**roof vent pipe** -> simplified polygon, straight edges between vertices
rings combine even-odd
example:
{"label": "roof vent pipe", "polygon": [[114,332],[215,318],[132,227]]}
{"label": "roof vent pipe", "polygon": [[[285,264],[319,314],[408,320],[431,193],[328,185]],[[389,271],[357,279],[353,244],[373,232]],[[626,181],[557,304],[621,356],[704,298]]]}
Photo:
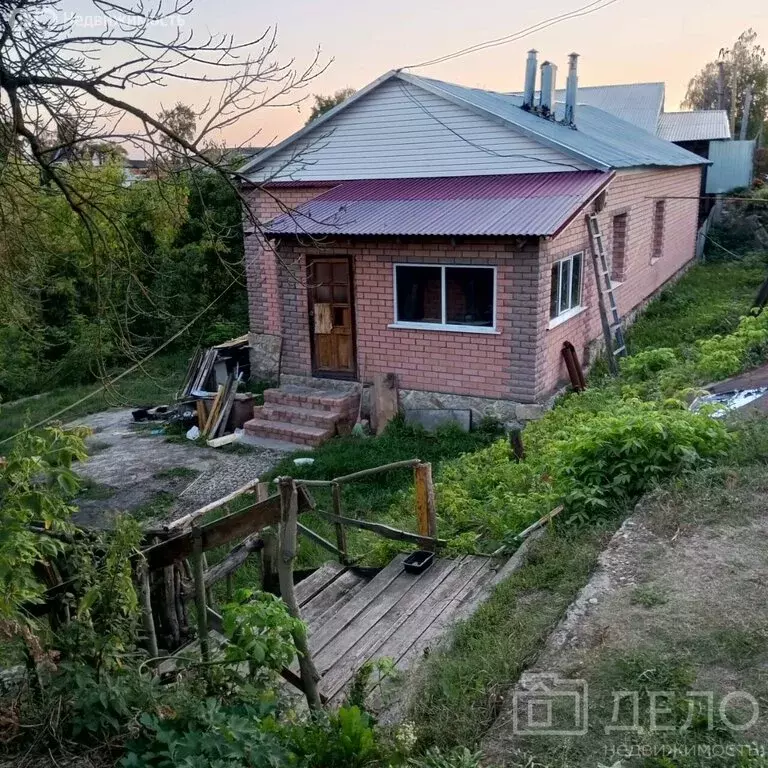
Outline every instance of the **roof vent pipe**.
{"label": "roof vent pipe", "polygon": [[575,124],[578,90],[578,74],[577,69],[579,54],[572,52],[569,56],[569,68],[566,88],[565,111],[565,123],[571,125]]}
{"label": "roof vent pipe", "polygon": [[540,108],[543,116],[547,117],[553,113],[555,105],[556,76],[557,72],[557,66],[546,60],[541,66],[541,85]]}
{"label": "roof vent pipe", "polygon": [[528,56],[526,64],[523,108],[527,110],[533,109],[534,105],[536,83],[537,67],[537,51],[532,49],[528,52]]}

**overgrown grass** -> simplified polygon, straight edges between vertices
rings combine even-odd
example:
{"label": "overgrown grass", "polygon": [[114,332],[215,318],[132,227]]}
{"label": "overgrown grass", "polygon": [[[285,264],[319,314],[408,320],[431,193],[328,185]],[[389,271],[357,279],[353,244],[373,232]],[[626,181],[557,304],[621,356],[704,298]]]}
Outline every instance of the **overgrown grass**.
{"label": "overgrown grass", "polygon": [[666,289],[649,306],[628,332],[627,341],[630,354],[658,347],[681,347],[712,335],[731,333],[736,327],[740,317],[747,313],[752,306],[758,290],[766,276],[766,255],[754,254],[741,261],[723,261],[700,264],[693,267],[674,285]]}
{"label": "overgrown grass", "polygon": [[[73,407],[57,419],[65,423],[77,418],[113,407],[133,407],[152,406],[169,402],[181,385],[188,364],[189,354],[184,351],[152,359],[147,365],[102,392]],[[10,438],[26,427],[51,417],[59,411],[76,403],[84,397],[98,390],[102,386],[98,383],[56,390],[15,405],[4,406],[0,402],[0,441]]]}
{"label": "overgrown grass", "polygon": [[[399,461],[417,458],[437,466],[442,461],[476,451],[491,444],[499,435],[498,429],[489,423],[485,428],[468,433],[450,425],[433,433],[407,425],[400,417],[391,423],[383,435],[377,438],[341,437],[324,444],[312,451],[299,452],[283,459],[265,479],[270,480],[283,474],[298,478],[328,480],[355,472]],[[342,486],[343,511],[345,515],[386,523],[408,530],[416,530],[415,510],[394,508],[413,485],[413,470],[405,468],[381,473]],[[349,551],[353,557],[363,557],[367,564],[382,564],[402,547],[366,531],[347,530]],[[299,565],[307,565],[328,558],[328,552],[305,538],[299,553]],[[302,516],[302,522],[330,541],[335,542],[334,527],[315,514]],[[310,488],[320,510],[332,511],[330,490],[322,488]],[[307,466],[295,466],[294,459],[304,456],[314,458],[314,464]],[[438,530],[439,536],[450,536],[451,530]]]}
{"label": "overgrown grass", "polygon": [[430,655],[422,667],[410,714],[418,726],[422,747],[435,746],[442,748],[476,744],[496,718],[508,688],[535,659],[547,637],[565,610],[588,579],[614,527],[602,528],[563,529],[534,543],[525,566],[499,585],[491,597],[469,620],[457,627],[447,649]]}

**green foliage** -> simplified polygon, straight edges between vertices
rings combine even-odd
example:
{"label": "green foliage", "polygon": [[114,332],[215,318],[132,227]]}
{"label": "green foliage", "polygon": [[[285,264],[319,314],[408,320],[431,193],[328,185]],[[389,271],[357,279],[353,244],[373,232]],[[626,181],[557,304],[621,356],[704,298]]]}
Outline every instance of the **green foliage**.
{"label": "green foliage", "polygon": [[356,707],[343,707],[336,711],[316,713],[308,724],[301,724],[287,729],[287,735],[292,751],[304,764],[313,768],[361,768],[373,762],[382,755],[382,749],[376,737],[369,715]]}
{"label": "green foliage", "polygon": [[235,601],[224,606],[222,610],[223,627],[230,644],[226,648],[225,659],[234,665],[248,661],[250,675],[254,676],[257,670],[263,669],[277,671],[290,665],[296,653],[292,634],[305,630],[302,622],[290,616],[284,603],[275,595],[242,588],[235,594]]}
{"label": "green foliage", "polygon": [[222,341],[222,336],[239,335],[247,329],[247,302],[244,287],[241,209],[237,194],[220,175],[199,169],[123,186],[121,165],[109,163],[102,167],[74,166],[68,169],[69,182],[86,201],[87,228],[62,195],[41,183],[29,168],[16,168],[0,180],[0,210],[5,224],[0,234],[2,279],[0,283],[0,305],[5,321],[0,331],[0,396],[9,399],[66,384],[83,384],[103,375],[111,366],[124,365],[170,336],[231,287],[224,300],[179,342],[188,346],[200,339]]}
{"label": "green foliage", "polygon": [[120,762],[121,768],[272,768],[290,765],[289,754],[275,729],[273,718],[274,706],[267,701],[263,704],[241,703],[225,706],[213,698],[192,705],[184,717],[146,714],[141,717],[142,736],[128,745],[126,756]]}
{"label": "green foliage", "polygon": [[744,316],[735,331],[727,336],[714,336],[698,343],[697,373],[703,378],[710,381],[730,377],[749,367],[753,367],[764,360],[768,351],[768,315],[764,312],[758,316]]}
{"label": "green foliage", "polygon": [[415,758],[408,759],[407,765],[411,768],[480,768],[482,756],[481,752],[472,752],[467,747],[460,748],[447,752],[443,752],[438,748],[434,747],[427,750],[423,757]]}
{"label": "green foliage", "polygon": [[559,498],[564,500],[570,519],[584,521],[605,517],[630,504],[663,478],[695,466],[724,452],[728,441],[728,433],[723,425],[706,416],[692,413],[684,408],[659,406],[655,404],[629,400],[616,402],[611,407],[584,420],[575,420],[567,435],[554,443],[550,454],[555,487]]}
{"label": "green foliage", "polygon": [[[73,433],[50,427],[42,433],[24,435],[18,439],[4,461],[0,459],[0,618],[14,620],[23,618],[22,607],[25,603],[39,601],[45,588],[33,571],[39,561],[55,557],[63,548],[63,542],[54,534],[65,534],[70,531],[70,519],[73,509],[69,502],[79,489],[78,478],[72,470],[72,462],[86,458],[82,431]],[[40,527],[38,531],[31,530],[33,523]]]}
{"label": "green foliage", "polygon": [[632,382],[645,381],[652,375],[676,366],[679,362],[678,356],[673,349],[663,347],[642,351],[632,356],[620,359],[620,367],[622,376],[625,381]]}
{"label": "green foliage", "polygon": [[333,94],[329,96],[318,94],[314,94],[314,101],[307,124],[311,123],[315,119],[339,105],[355,93],[355,90],[351,88],[345,88],[337,91]]}
{"label": "green foliage", "polygon": [[683,351],[699,339],[732,332],[738,324],[740,317],[748,313],[766,273],[766,257],[753,256],[740,261],[721,261],[693,266],[677,283],[663,291],[646,309],[629,330],[627,336],[628,348],[632,354],[649,349],[664,347]]}

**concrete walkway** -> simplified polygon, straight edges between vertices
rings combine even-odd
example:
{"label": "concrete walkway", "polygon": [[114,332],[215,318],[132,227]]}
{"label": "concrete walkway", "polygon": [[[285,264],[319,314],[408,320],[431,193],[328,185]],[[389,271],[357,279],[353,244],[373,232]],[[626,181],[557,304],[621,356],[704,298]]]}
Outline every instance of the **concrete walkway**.
{"label": "concrete walkway", "polygon": [[98,486],[78,502],[79,510],[75,519],[79,524],[97,527],[108,526],[118,513],[146,508],[159,499],[164,499],[165,519],[171,519],[221,497],[272,469],[288,450],[250,446],[248,452],[233,453],[186,444],[168,442],[163,435],[153,435],[147,430],[134,429],[130,408],[100,412],[75,421],[71,426],[87,426],[94,432],[86,441],[90,454],[87,461],[76,467],[78,473]]}

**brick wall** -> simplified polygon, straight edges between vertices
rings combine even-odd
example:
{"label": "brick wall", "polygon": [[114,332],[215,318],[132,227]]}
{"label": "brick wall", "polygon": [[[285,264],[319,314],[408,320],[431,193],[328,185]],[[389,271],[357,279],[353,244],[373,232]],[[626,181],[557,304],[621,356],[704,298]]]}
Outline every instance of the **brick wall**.
{"label": "brick wall", "polygon": [[[534,365],[536,348],[533,324],[535,317],[535,289],[537,251],[517,252],[510,244],[498,241],[473,241],[469,244],[442,241],[394,243],[377,240],[358,240],[354,245],[326,243],[319,250],[285,242],[279,248],[282,263],[304,263],[307,255],[353,255],[358,367],[362,379],[370,381],[376,373],[396,372],[401,388],[532,402],[534,385],[530,373]],[[488,265],[497,267],[497,293],[496,322],[498,333],[489,334],[391,328],[394,318],[393,267],[395,263]],[[285,329],[282,371],[289,374],[311,375],[306,289],[288,278],[286,270],[281,266],[282,307]]]}
{"label": "brick wall", "polygon": [[[627,213],[625,257],[623,267],[624,282],[614,290],[620,312],[623,317],[678,273],[695,255],[698,203],[697,199],[667,199],[664,214],[664,227],[660,258],[653,259],[655,198],[687,197],[697,198],[700,186],[700,167],[686,169],[620,172],[608,187],[605,208],[599,217],[602,232],[606,237],[606,245],[610,250],[614,215]],[[580,214],[560,235],[542,246],[537,327],[541,340],[536,363],[536,396],[541,399],[567,380],[567,372],[561,357],[562,344],[566,339],[574,345],[581,359],[585,359],[590,343],[602,336],[594,273],[589,252],[589,240],[584,217]],[[549,303],[551,267],[556,260],[584,250],[583,312],[550,329]]]}
{"label": "brick wall", "polygon": [[331,185],[312,185],[299,187],[290,186],[276,187],[267,191],[256,188],[244,191],[245,204],[249,210],[244,212],[245,228],[245,266],[249,303],[250,332],[280,334],[282,326],[281,305],[278,290],[278,261],[271,246],[259,233],[252,223],[253,217],[260,223],[264,223],[303,204],[326,191]]}
{"label": "brick wall", "polygon": [[[405,240],[366,239],[323,242],[322,247],[286,241],[278,245],[278,255],[255,234],[246,237],[246,258],[251,326],[253,332],[283,334],[282,374],[311,376],[311,355],[305,274],[307,256],[351,255],[353,259],[358,368],[362,379],[370,381],[376,373],[396,372],[402,389],[470,395],[529,403],[544,399],[568,378],[560,353],[564,340],[572,342],[583,360],[588,346],[602,335],[585,219],[581,213],[556,239],[521,249],[508,241],[485,239],[411,241]],[[609,186],[600,222],[610,248],[615,214],[627,214],[623,283],[615,290],[622,316],[638,305],[683,268],[694,256],[698,201],[667,199],[661,257],[652,260],[654,197],[695,197],[699,194],[700,168],[675,170],[621,172]],[[390,328],[394,320],[393,263],[496,265],[497,271],[496,334],[487,334]],[[556,260],[583,250],[583,312],[554,327],[550,327],[551,266]],[[251,207],[263,222],[324,192],[328,185],[280,188],[271,195],[257,191],[250,193]]]}

